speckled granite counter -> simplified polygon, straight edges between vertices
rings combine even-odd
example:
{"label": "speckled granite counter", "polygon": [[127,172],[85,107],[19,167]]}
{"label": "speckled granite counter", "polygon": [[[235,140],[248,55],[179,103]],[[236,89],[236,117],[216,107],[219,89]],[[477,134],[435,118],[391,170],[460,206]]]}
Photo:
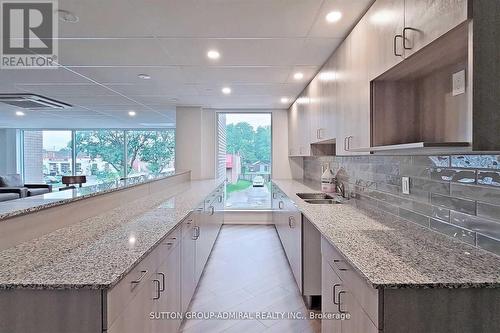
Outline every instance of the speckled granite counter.
{"label": "speckled granite counter", "polygon": [[290,180],[274,180],[275,184],[292,200],[301,211],[316,227],[346,258],[374,288],[462,288],[483,287],[500,288],[500,257],[417,225],[388,215],[379,215],[375,212],[367,212],[356,208],[356,200],[350,200],[347,204],[333,205],[314,205],[306,203],[295,194],[297,193],[318,191],[301,182]]}
{"label": "speckled granite counter", "polygon": [[148,196],[132,202],[128,205],[116,208],[106,213],[84,220],[79,223],[59,229],[40,237],[0,252],[0,289],[58,289],[79,288],[102,289],[112,287],[143,258],[209,194],[221,183],[213,180],[187,182],[170,188],[171,194],[163,197],[159,194]]}
{"label": "speckled granite counter", "polygon": [[91,197],[97,196],[132,187],[167,178],[176,175],[188,173],[190,171],[181,171],[174,174],[156,176],[138,177],[112,182],[76,188],[71,190],[60,191],[56,191],[42,195],[13,200],[0,203],[0,222],[5,219],[30,213],[80,200]]}

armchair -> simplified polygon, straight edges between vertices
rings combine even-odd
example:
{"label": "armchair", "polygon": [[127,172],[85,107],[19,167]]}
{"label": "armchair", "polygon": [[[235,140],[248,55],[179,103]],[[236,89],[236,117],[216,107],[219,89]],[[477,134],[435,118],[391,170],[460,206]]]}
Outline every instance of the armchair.
{"label": "armchair", "polygon": [[30,196],[34,196],[48,193],[52,191],[52,185],[44,184],[23,184],[21,176],[18,174],[12,174],[14,175],[0,176],[0,189],[2,189],[2,193],[14,193],[22,197]]}

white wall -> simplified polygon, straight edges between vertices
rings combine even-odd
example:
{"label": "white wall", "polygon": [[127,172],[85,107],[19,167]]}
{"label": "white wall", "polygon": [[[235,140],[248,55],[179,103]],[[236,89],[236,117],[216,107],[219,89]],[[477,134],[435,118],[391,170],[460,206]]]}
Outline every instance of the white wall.
{"label": "white wall", "polygon": [[243,113],[254,112],[272,113],[272,150],[273,154],[272,159],[272,168],[273,178],[278,179],[302,178],[297,175],[298,170],[302,170],[302,165],[299,165],[302,160],[289,160],[288,155],[288,114],[287,110],[237,110],[203,109],[199,107],[177,107],[176,117],[176,169],[181,170],[192,170],[192,179],[208,179],[215,178],[216,174],[216,116],[217,112],[239,112]]}
{"label": "white wall", "polygon": [[215,112],[212,110],[205,110],[200,107],[177,107],[176,112],[176,170],[191,170],[192,179],[210,179],[215,178],[215,151],[216,147],[215,126]]}
{"label": "white wall", "polygon": [[11,174],[20,172],[19,156],[20,140],[19,130],[13,129],[0,129],[0,175]]}

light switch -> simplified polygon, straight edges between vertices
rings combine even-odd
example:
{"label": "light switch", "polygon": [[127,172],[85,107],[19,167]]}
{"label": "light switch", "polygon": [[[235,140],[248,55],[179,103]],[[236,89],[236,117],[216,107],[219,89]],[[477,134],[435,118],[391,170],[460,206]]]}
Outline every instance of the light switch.
{"label": "light switch", "polygon": [[465,93],[465,84],[466,86],[465,77],[465,70],[462,70],[452,75],[452,84],[453,88],[452,95],[455,96]]}
{"label": "light switch", "polygon": [[408,177],[402,177],[402,193],[405,194],[410,194],[410,178]]}

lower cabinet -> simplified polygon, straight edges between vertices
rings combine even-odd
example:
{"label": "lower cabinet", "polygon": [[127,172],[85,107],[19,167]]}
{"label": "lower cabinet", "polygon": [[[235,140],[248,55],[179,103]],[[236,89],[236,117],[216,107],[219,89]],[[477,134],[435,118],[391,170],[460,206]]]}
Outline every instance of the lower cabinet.
{"label": "lower cabinet", "polygon": [[183,221],[182,228],[181,257],[182,258],[181,273],[182,288],[181,293],[182,297],[181,302],[181,311],[183,312],[187,311],[188,306],[196,288],[197,283],[196,266],[196,236],[197,230],[195,227],[194,214],[191,214],[188,218]]}
{"label": "lower cabinet", "polygon": [[376,324],[378,324],[378,307],[379,297],[378,290],[372,288],[367,284],[362,279],[346,261],[342,255],[322,236],[321,241],[322,269],[322,313],[332,313],[334,318],[322,319],[322,332],[338,332],[355,333],[359,332],[370,333],[374,333],[380,331]]}
{"label": "lower cabinet", "polygon": [[300,291],[302,292],[303,287],[302,282],[302,217],[301,213],[287,196],[278,191],[275,197],[277,198],[272,201],[276,201],[277,205],[274,209],[273,214],[273,221],[275,225],[287,258]]}
{"label": "lower cabinet", "polygon": [[223,188],[219,187],[192,213],[123,278],[116,286],[105,292],[106,307],[104,309],[104,331],[108,333],[166,333],[177,332],[181,324],[180,314],[187,311],[197,285],[223,222],[224,199]]}

